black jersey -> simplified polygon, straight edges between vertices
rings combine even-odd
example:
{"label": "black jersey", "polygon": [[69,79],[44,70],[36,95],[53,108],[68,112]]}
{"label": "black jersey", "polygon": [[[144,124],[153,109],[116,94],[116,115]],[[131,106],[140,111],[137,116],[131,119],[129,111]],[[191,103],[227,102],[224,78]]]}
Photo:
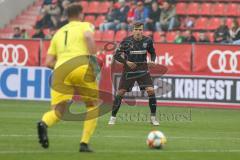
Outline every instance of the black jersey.
{"label": "black jersey", "polygon": [[137,68],[134,70],[146,70],[148,69],[147,64],[147,53],[150,53],[151,57],[151,61],[155,61],[156,57],[155,49],[154,48],[152,38],[145,36],[140,40],[138,41],[133,38],[133,36],[128,36],[130,37],[127,37],[121,42],[119,46],[116,50],[116,52],[114,56],[114,59],[124,64],[124,68],[125,70],[129,70],[133,71],[126,65],[126,61],[128,61],[133,62],[137,64]]}

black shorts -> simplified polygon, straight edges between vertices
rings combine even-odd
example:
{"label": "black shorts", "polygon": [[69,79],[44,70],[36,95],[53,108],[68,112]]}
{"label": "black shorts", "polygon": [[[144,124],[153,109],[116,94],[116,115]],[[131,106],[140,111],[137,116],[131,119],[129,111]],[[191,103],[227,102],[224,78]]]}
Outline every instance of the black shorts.
{"label": "black shorts", "polygon": [[119,89],[118,87],[119,91],[121,89],[127,90],[125,91],[130,92],[132,89],[136,81],[137,81],[138,84],[141,90],[145,90],[146,87],[153,87],[153,82],[149,72],[147,71],[139,73],[123,73],[120,80]]}

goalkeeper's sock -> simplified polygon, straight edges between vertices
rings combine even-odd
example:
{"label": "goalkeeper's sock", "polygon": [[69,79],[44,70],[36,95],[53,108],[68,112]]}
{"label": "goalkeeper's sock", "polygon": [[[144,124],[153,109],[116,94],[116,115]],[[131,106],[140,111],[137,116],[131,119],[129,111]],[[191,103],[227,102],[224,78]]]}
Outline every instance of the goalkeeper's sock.
{"label": "goalkeeper's sock", "polygon": [[118,95],[116,95],[114,100],[112,114],[113,117],[116,117],[117,114],[121,105],[122,100],[122,96]]}
{"label": "goalkeeper's sock", "polygon": [[57,115],[55,110],[51,110],[53,111],[50,111],[44,114],[42,118],[42,121],[49,127],[53,126],[54,124],[60,121],[59,117]]}
{"label": "goalkeeper's sock", "polygon": [[156,99],[155,94],[151,95],[149,97],[149,105],[151,113],[151,116],[156,116]]}
{"label": "goalkeeper's sock", "polygon": [[92,135],[94,132],[97,125],[98,115],[99,110],[94,106],[88,106],[87,109],[87,116],[85,122],[84,120],[83,132],[81,140],[81,144],[82,143],[88,144]]}

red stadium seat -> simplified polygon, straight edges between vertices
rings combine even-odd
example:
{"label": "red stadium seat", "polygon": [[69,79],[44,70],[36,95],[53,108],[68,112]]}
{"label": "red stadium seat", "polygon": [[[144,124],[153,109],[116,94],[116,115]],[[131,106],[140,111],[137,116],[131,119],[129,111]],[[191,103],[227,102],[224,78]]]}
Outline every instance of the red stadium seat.
{"label": "red stadium seat", "polygon": [[33,28],[33,26],[24,24],[16,24],[18,25],[14,24],[12,25],[10,24],[5,27],[11,28],[12,28],[12,29],[16,27],[21,27],[19,28],[24,29],[28,30]]}
{"label": "red stadium seat", "polygon": [[88,9],[88,7],[89,5],[87,1],[80,1],[81,6],[82,6],[84,14]]}
{"label": "red stadium seat", "polygon": [[101,41],[102,39],[102,32],[98,30],[96,30],[94,34],[94,37],[96,41]]}
{"label": "red stadium seat", "polygon": [[34,26],[36,22],[36,21],[29,20],[23,19],[16,19],[12,21],[11,24],[19,25],[17,24],[21,25],[22,24]]}
{"label": "red stadium seat", "polygon": [[199,32],[194,32],[193,34],[197,41],[199,40]]}
{"label": "red stadium seat", "polygon": [[100,4],[100,8],[99,6],[100,10],[99,9],[98,13],[103,14],[107,13],[110,6],[110,2],[106,1],[101,3]]}
{"label": "red stadium seat", "polygon": [[211,4],[209,3],[203,3],[201,7],[201,13],[200,11],[201,15],[211,15]]}
{"label": "red stadium seat", "polygon": [[121,31],[117,31],[115,37],[115,41],[119,42],[122,41],[126,36],[127,38],[127,31],[123,30],[119,30]]}
{"label": "red stadium seat", "polygon": [[153,37],[154,42],[160,42],[161,36],[159,32],[154,32]]}
{"label": "red stadium seat", "polygon": [[95,22],[95,27],[99,27],[100,24],[104,22],[105,18],[105,16],[101,15],[99,16],[98,16]]}
{"label": "red stadium seat", "polygon": [[214,33],[213,32],[209,32],[208,34],[207,32],[207,36],[209,37],[210,42],[214,42]]}
{"label": "red stadium seat", "polygon": [[23,14],[20,15],[16,17],[18,18],[15,19],[22,19],[34,21],[37,21],[38,17],[39,16],[31,16]]}
{"label": "red stadium seat", "polygon": [[114,41],[114,31],[110,30],[106,31],[105,30],[102,34],[102,40],[105,41]]}
{"label": "red stadium seat", "polygon": [[36,22],[38,20],[38,16],[31,16],[23,15],[19,15],[21,16],[16,16],[18,17],[14,20],[22,20]]}
{"label": "red stadium seat", "polygon": [[39,15],[40,11],[40,7],[39,6],[36,10],[36,8],[30,9],[23,11],[23,15],[24,14],[35,16]]}
{"label": "red stadium seat", "polygon": [[88,8],[88,10],[86,10],[86,13],[91,13],[95,14],[99,12],[97,11],[101,9],[100,7],[100,3],[97,1],[92,1],[94,2],[90,2]]}
{"label": "red stadium seat", "polygon": [[239,5],[234,3],[229,3],[226,7],[226,14],[224,15],[231,16],[238,16],[239,12]]}
{"label": "red stadium seat", "polygon": [[87,15],[87,17],[86,15],[84,20],[87,22],[89,22],[93,24],[95,23],[95,16],[91,15]]}
{"label": "red stadium seat", "polygon": [[144,31],[143,35],[144,34],[146,36],[150,36],[150,38],[153,34],[153,32],[151,31]]}
{"label": "red stadium seat", "polygon": [[154,42],[162,42],[162,38],[163,40],[162,36],[166,37],[165,33],[163,32],[154,32],[153,37]]}
{"label": "red stadium seat", "polygon": [[166,37],[167,42],[174,42],[176,36],[176,32],[167,32]]}
{"label": "red stadium seat", "polygon": [[1,28],[0,33],[9,33],[13,32],[13,28],[7,27],[6,27],[2,29]]}
{"label": "red stadium seat", "polygon": [[199,7],[200,9],[199,3],[190,3],[187,8],[187,14],[190,15],[199,15]]}
{"label": "red stadium seat", "polygon": [[226,21],[227,26],[230,28],[232,26],[233,20],[232,18],[227,18]]}
{"label": "red stadium seat", "polygon": [[207,29],[209,30],[213,30],[217,29],[220,25],[221,22],[219,18],[212,18],[211,20],[210,18]]}
{"label": "red stadium seat", "polygon": [[182,15],[186,14],[186,10],[187,6],[186,8],[186,3],[177,3],[176,6],[176,10],[177,14]]}
{"label": "red stadium seat", "polygon": [[26,11],[22,13],[25,15],[32,16],[34,16],[35,17],[39,15],[39,12]]}
{"label": "red stadium seat", "polygon": [[38,0],[34,2],[34,5],[36,6],[40,6],[44,3],[43,2],[42,0]]}
{"label": "red stadium seat", "polygon": [[8,38],[6,39],[11,38],[12,38],[13,34],[14,33],[0,33],[0,38]]}
{"label": "red stadium seat", "polygon": [[212,13],[211,11],[212,15],[216,15],[221,16],[225,14],[225,5],[222,3],[218,3],[212,6]]}
{"label": "red stadium seat", "polygon": [[196,20],[194,29],[198,30],[202,30],[206,29],[208,20],[208,19],[203,17],[201,18],[200,18]]}

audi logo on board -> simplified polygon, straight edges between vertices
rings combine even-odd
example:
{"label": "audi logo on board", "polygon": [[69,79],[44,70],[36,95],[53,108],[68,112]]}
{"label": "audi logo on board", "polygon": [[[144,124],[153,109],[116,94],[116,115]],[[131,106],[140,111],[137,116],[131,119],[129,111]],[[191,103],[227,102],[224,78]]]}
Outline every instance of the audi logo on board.
{"label": "audi logo on board", "polygon": [[[232,52],[234,51],[227,50],[225,51],[215,50],[211,52],[208,57],[207,64],[210,70],[214,73],[240,73],[240,51]],[[214,61],[217,61],[217,63],[214,63]]]}
{"label": "audi logo on board", "polygon": [[20,44],[16,45],[12,44],[0,44],[0,65],[13,66],[22,66],[26,65],[26,64],[28,60],[28,51],[27,49],[24,45]]}

